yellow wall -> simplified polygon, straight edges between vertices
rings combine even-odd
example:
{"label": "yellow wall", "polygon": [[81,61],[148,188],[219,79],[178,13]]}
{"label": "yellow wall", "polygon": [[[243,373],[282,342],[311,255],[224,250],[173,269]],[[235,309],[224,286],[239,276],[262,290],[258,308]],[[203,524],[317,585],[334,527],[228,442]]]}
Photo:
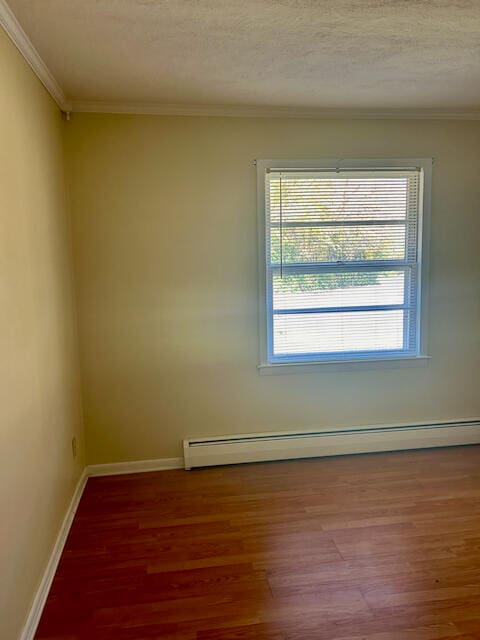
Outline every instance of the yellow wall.
{"label": "yellow wall", "polygon": [[[0,30],[0,407],[0,639],[12,640],[17,638],[38,585],[83,464],[75,321],[72,292],[70,235],[65,196],[62,139],[63,123],[58,109],[4,32]],[[71,438],[75,435],[79,439],[80,451],[76,461],[71,456]]]}
{"label": "yellow wall", "polygon": [[[75,114],[67,129],[69,171],[72,188],[74,244],[77,277],[88,462],[97,463],[180,455],[182,437],[295,428],[475,417],[480,413],[478,328],[480,319],[479,273],[480,191],[479,182],[480,122],[415,121],[352,121],[165,117]],[[370,157],[435,157],[432,223],[430,338],[431,363],[424,368],[298,374],[262,377],[258,375],[256,180],[253,158],[269,157]]]}

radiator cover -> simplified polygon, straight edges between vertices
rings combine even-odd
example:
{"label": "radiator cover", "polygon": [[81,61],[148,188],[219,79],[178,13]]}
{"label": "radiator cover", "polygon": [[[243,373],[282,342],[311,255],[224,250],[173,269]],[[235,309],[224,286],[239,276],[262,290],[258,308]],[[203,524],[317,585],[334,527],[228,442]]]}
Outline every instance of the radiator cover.
{"label": "radiator cover", "polygon": [[257,433],[229,436],[215,436],[207,438],[188,438],[184,440],[184,457],[186,470],[198,467],[278,460],[309,458],[386,451],[395,451],[447,446],[476,444],[480,443],[480,419],[462,419],[454,421],[353,427],[346,428]]}

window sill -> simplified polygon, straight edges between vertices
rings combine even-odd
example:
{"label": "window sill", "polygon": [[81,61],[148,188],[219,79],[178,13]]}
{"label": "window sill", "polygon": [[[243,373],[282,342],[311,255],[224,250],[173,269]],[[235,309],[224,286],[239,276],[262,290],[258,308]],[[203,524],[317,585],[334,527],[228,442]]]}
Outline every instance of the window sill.
{"label": "window sill", "polygon": [[262,364],[258,366],[259,375],[276,375],[296,373],[310,373],[332,371],[347,371],[381,369],[390,368],[422,367],[427,365],[432,356],[420,355],[416,356],[396,356],[380,358],[337,360],[292,363]]}

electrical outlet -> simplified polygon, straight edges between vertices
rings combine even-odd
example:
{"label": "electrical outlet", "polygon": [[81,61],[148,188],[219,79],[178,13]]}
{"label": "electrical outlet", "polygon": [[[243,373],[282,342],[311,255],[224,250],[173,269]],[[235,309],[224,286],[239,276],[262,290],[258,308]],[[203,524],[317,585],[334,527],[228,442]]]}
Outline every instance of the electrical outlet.
{"label": "electrical outlet", "polygon": [[72,454],[73,458],[76,458],[77,454],[77,441],[76,437],[73,437],[71,441]]}

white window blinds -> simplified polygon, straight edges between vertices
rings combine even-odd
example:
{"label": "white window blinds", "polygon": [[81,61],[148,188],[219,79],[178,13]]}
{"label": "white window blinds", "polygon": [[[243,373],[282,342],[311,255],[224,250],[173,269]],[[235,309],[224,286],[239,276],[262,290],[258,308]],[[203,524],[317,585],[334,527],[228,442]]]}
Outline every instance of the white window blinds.
{"label": "white window blinds", "polygon": [[416,355],[419,347],[420,224],[422,170],[417,168],[353,169],[284,169],[268,168],[265,172],[265,227],[267,362],[274,363]]}

